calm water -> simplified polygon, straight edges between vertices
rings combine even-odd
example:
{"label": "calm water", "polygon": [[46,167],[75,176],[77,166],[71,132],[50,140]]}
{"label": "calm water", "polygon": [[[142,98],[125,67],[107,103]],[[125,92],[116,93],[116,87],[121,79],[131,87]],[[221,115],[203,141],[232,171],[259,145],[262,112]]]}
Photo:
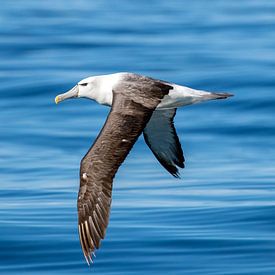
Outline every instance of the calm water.
{"label": "calm water", "polygon": [[[266,0],[214,1],[122,1],[55,0],[41,1],[30,0],[20,1],[1,1],[0,18],[0,107],[1,111],[0,160],[0,274],[152,274],[271,275],[275,274],[275,84],[275,2]],[[57,106],[53,103],[55,95],[70,88],[79,80],[90,75],[110,73],[119,71],[132,71],[200,89],[234,92],[235,98],[225,101],[212,102],[180,109],[175,120],[187,161],[180,180],[172,178],[156,161],[141,137],[115,179],[111,218],[107,234],[92,269],[86,266],[78,241],[76,204],[79,162],[97,135],[109,110],[88,100],[71,100]]]}

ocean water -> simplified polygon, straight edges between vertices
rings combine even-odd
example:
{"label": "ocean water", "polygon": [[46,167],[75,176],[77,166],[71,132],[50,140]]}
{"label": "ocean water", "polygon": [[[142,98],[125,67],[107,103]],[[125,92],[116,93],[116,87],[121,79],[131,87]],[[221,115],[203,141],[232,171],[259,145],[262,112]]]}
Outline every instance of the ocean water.
{"label": "ocean water", "polygon": [[[275,275],[275,52],[275,2],[266,0],[220,1],[175,1],[132,1],[120,0],[114,1],[58,0],[1,1],[0,16],[0,177],[0,274],[128,274],[247,275]],[[98,134],[108,113],[108,108],[84,99],[67,101],[57,106],[53,103],[55,95],[72,87],[77,81],[90,75],[105,74],[121,71],[131,71],[199,89],[233,92],[235,96],[227,101],[215,101],[179,109],[175,121],[186,159],[186,168],[181,171],[182,179],[174,179],[159,165],[141,137],[115,177],[111,217],[106,237],[92,267],[87,267],[78,241],[76,201],[79,183],[78,174],[80,161]]]}

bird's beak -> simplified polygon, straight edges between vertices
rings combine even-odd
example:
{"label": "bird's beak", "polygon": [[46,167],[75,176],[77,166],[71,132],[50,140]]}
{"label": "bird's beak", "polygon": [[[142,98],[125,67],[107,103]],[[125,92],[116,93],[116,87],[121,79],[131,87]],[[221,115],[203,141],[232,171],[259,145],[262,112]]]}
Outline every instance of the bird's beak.
{"label": "bird's beak", "polygon": [[78,97],[79,89],[78,90],[78,85],[77,85],[72,88],[72,89],[67,92],[56,96],[55,99],[55,103],[58,104],[60,102],[70,98],[74,98]]}

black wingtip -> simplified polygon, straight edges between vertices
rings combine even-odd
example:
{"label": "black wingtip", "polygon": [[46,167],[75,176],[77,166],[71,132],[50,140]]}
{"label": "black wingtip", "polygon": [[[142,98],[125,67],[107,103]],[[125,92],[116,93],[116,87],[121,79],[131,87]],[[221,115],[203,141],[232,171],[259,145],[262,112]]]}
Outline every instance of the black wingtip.
{"label": "black wingtip", "polygon": [[178,171],[176,174],[172,174],[173,176],[174,177],[178,179],[182,178],[181,177],[180,173]]}
{"label": "black wingtip", "polygon": [[180,179],[181,177],[180,173],[177,167],[175,166],[170,165],[169,167],[165,166],[163,167],[174,177]]}

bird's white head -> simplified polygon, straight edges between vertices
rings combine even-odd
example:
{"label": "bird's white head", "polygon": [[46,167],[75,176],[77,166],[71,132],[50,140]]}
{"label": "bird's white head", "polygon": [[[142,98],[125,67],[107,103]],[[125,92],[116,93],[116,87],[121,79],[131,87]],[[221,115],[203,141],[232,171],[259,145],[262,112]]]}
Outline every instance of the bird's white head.
{"label": "bird's white head", "polygon": [[98,93],[96,77],[88,77],[78,82],[73,88],[66,92],[62,94],[56,95],[55,100],[56,104],[67,99],[78,98],[82,97],[94,100],[97,100],[97,95]]}
{"label": "bird's white head", "polygon": [[71,98],[77,98],[82,97],[94,100],[103,105],[111,106],[113,97],[113,90],[116,86],[121,80],[126,73],[117,73],[113,74],[96,76],[92,76],[84,79],[78,82],[72,89],[65,93],[56,96],[55,100],[56,104],[64,100]]}
{"label": "bird's white head", "polygon": [[78,82],[77,87],[78,85],[78,97],[82,97],[87,98],[94,100],[97,100],[97,96],[99,88],[98,81],[99,82],[97,77],[92,76],[84,79]]}

